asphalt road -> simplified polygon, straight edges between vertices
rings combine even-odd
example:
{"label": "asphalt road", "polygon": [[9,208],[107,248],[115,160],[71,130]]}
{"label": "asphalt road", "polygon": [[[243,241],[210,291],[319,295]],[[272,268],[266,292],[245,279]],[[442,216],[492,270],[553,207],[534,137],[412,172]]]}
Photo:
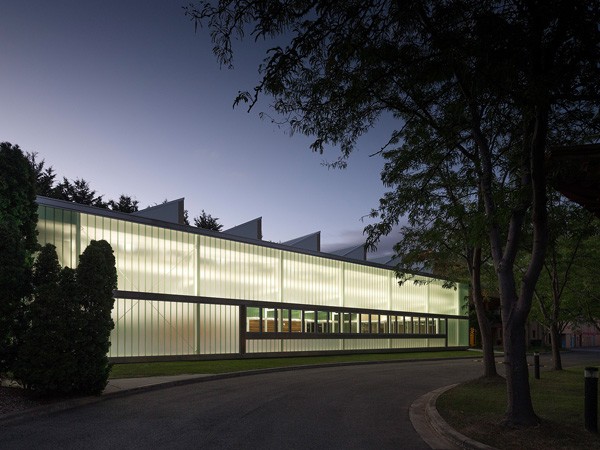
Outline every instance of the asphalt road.
{"label": "asphalt road", "polygon": [[[0,449],[75,449],[170,448],[293,449],[297,448],[424,449],[428,447],[413,429],[408,417],[409,406],[416,398],[436,388],[481,375],[481,363],[470,360],[450,360],[312,369],[210,381],[110,399],[66,411],[5,424],[0,429]],[[583,355],[565,365],[598,362],[598,353]]]}
{"label": "asphalt road", "polygon": [[408,416],[409,405],[419,396],[435,388],[478,376],[481,372],[480,362],[453,360],[312,369],[268,374],[205,382],[116,398],[53,414],[7,424],[0,428],[0,449],[71,449],[172,448],[291,449],[295,448],[344,449],[392,448],[422,449],[429,448],[413,429]]}

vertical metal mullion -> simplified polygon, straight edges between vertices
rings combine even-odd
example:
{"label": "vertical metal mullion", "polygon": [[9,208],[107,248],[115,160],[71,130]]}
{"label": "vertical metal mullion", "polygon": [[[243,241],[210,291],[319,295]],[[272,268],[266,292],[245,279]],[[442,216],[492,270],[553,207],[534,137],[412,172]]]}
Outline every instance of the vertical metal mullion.
{"label": "vertical metal mullion", "polygon": [[239,345],[239,351],[240,355],[246,354],[246,324],[247,316],[246,305],[241,305],[239,308],[239,340],[240,338]]}

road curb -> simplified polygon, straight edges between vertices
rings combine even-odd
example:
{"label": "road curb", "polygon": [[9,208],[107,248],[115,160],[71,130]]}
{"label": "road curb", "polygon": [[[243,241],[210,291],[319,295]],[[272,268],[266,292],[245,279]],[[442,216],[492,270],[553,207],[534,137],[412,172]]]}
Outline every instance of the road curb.
{"label": "road curb", "polygon": [[[409,411],[411,421],[416,430],[424,441],[434,449],[445,449],[449,448],[449,442],[454,448],[484,450],[497,450],[496,448],[476,441],[460,433],[449,425],[441,416],[436,407],[436,403],[439,396],[445,392],[457,386],[457,384],[442,387],[423,395],[412,404]],[[425,425],[429,425],[429,430]]]}

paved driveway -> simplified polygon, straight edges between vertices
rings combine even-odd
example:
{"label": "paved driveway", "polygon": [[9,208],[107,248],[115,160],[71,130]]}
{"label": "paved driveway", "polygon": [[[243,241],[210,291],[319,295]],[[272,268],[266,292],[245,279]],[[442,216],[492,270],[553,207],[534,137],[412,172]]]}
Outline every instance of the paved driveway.
{"label": "paved driveway", "polygon": [[63,448],[243,448],[247,449],[340,448],[412,449],[429,448],[413,429],[408,417],[409,405],[419,396],[435,388],[478,376],[482,372],[479,362],[453,360],[342,367],[284,372],[205,382],[116,398],[61,412],[5,425],[0,430],[0,449]]}

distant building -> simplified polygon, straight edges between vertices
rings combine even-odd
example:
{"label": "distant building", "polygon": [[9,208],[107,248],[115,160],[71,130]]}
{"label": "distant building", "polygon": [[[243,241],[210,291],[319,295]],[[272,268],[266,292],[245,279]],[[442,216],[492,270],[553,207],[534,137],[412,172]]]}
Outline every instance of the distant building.
{"label": "distant building", "polygon": [[117,361],[133,359],[192,359],[323,353],[404,351],[410,349],[447,349],[468,347],[468,318],[465,303],[467,286],[459,284],[457,289],[442,288],[443,281],[423,275],[417,277],[425,283],[398,285],[393,267],[364,260],[364,249],[347,249],[337,254],[320,252],[320,234],[316,233],[279,244],[262,241],[262,218],[256,219],[221,233],[183,225],[183,199],[130,214],[116,212],[38,196],[39,214],[39,242],[55,244],[62,266],[76,267],[80,254],[92,240],[106,239],[114,248],[118,274],[118,288],[113,313],[115,327],[111,335],[110,357]]}

